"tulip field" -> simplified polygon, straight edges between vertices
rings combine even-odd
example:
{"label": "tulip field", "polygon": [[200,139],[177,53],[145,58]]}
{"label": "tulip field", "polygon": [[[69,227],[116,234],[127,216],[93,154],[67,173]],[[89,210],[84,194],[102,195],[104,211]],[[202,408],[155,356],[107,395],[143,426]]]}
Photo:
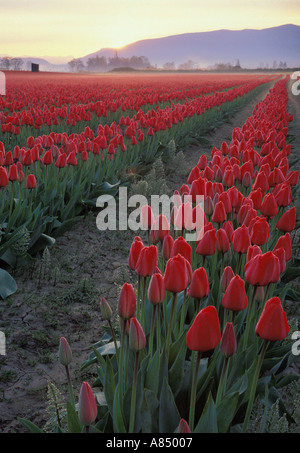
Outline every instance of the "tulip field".
{"label": "tulip field", "polygon": [[[291,168],[292,145],[289,130],[294,119],[288,108],[288,74],[143,74],[135,75],[36,74],[7,72],[7,93],[0,98],[0,310],[19,293],[13,272],[37,260],[91,211],[95,211],[98,196],[109,195],[117,198],[120,187],[130,184],[124,175],[149,172],[158,158],[167,164],[170,158],[170,142],[178,149],[196,153],[195,146],[206,134],[213,133],[265,87],[271,88],[241,126],[232,128],[230,141],[225,136],[221,146],[213,146],[208,153],[197,155],[197,164],[187,171],[188,177],[180,183],[174,194],[179,203],[173,205],[170,218],[154,214],[150,202],[141,208],[142,231],[133,232],[126,264],[133,278],[121,284],[117,300],[109,301],[100,292],[98,303],[103,333],[95,344],[86,344],[86,357],[79,370],[90,373],[91,378],[75,385],[71,370],[73,361],[72,342],[60,330],[57,359],[65,373],[66,403],[57,409],[52,431],[56,433],[144,434],[247,433],[252,427],[255,407],[262,400],[263,408],[258,430],[265,433],[269,409],[275,402],[293,426],[298,423],[284,406],[280,390],[289,384],[297,382],[299,375],[287,371],[298,358],[293,351],[295,340],[286,308],[287,300],[299,305],[299,293],[290,286],[300,275],[294,235],[299,225],[294,201],[300,172]],[[19,427],[31,432],[42,433],[44,428],[28,418],[19,418]],[[199,213],[203,221],[199,229],[196,219]],[[192,232],[196,233],[196,240],[188,240]],[[203,196],[203,203],[199,205],[197,196]],[[111,265],[107,256],[107,269]]]}

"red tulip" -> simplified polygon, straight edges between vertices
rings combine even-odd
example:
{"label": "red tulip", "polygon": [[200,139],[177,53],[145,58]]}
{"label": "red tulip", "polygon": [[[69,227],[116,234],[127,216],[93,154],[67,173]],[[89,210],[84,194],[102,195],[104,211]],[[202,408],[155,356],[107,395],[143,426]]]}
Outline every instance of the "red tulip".
{"label": "red tulip", "polygon": [[218,201],[215,206],[213,214],[211,220],[213,222],[219,223],[223,223],[226,219],[227,217],[225,209],[225,207],[222,201]]}
{"label": "red tulip", "polygon": [[205,232],[202,238],[199,242],[197,246],[196,253],[203,256],[213,255],[215,253],[217,241],[217,238],[215,229],[210,229]]}
{"label": "red tulip", "polygon": [[274,247],[273,251],[282,247],[283,247],[285,251],[285,255],[286,261],[289,261],[291,259],[292,255],[292,250],[291,237],[289,233],[286,233],[286,234],[280,237]]}
{"label": "red tulip", "polygon": [[175,432],[179,434],[186,434],[191,433],[191,431],[187,422],[183,419],[181,419],[178,426],[177,430]]}
{"label": "red tulip", "polygon": [[9,181],[6,169],[4,167],[0,167],[0,187],[4,187],[8,185]]}
{"label": "red tulip", "polygon": [[203,352],[207,352],[213,350],[220,343],[221,337],[221,332],[220,327],[219,320],[216,308],[213,306],[207,306],[198,313],[190,328],[187,333],[186,340],[187,346],[190,350],[194,351]]}
{"label": "red tulip", "polygon": [[144,277],[152,275],[156,266],[157,266],[158,257],[158,253],[157,248],[155,245],[151,245],[148,247],[143,247],[140,252],[139,255],[136,265],[135,270],[137,274]]}
{"label": "red tulip", "polygon": [[118,304],[118,312],[119,316],[123,319],[129,319],[134,316],[136,309],[136,299],[134,290],[132,285],[127,283],[124,283],[121,290],[119,297]]}
{"label": "red tulip", "polygon": [[273,194],[271,193],[267,193],[264,198],[260,209],[262,214],[266,217],[271,218],[275,217],[278,213],[278,206],[275,198]]}
{"label": "red tulip", "polygon": [[284,232],[291,232],[295,228],[296,220],[296,208],[292,207],[282,215],[276,225],[276,228]]}
{"label": "red tulip", "polygon": [[251,245],[249,232],[247,227],[243,224],[240,228],[239,226],[236,230],[235,229],[232,235],[232,242],[233,250],[238,253],[243,253],[241,254],[247,253],[248,247]]}
{"label": "red tulip", "polygon": [[223,307],[229,310],[236,311],[240,311],[245,309],[248,305],[248,301],[245,289],[245,283],[243,279],[238,275],[237,275],[231,279],[223,297],[222,301]]}
{"label": "red tulip", "polygon": [[146,344],[146,339],[145,334],[141,325],[137,319],[136,317],[132,317],[129,322],[129,348],[136,352],[141,350],[145,348]]}
{"label": "red tulip", "polygon": [[270,231],[269,224],[265,218],[261,218],[257,220],[254,222],[251,233],[251,240],[252,244],[261,245],[265,244],[269,241]]}
{"label": "red tulip", "polygon": [[217,237],[217,247],[218,251],[222,253],[226,253],[230,248],[230,243],[227,234],[225,230],[221,228],[222,229],[218,229],[216,233]]}
{"label": "red tulip", "polygon": [[246,264],[244,269],[247,282],[254,286],[265,286],[271,283],[277,283],[280,278],[280,263],[278,257],[274,255],[271,251],[264,254],[255,256]]}
{"label": "red tulip", "polygon": [[200,267],[193,272],[190,287],[189,285],[188,293],[189,297],[197,299],[200,299],[207,296],[209,293],[210,288],[209,287],[209,283],[207,275],[205,268],[201,267]]}
{"label": "red tulip", "polygon": [[165,289],[173,293],[178,293],[186,289],[189,283],[189,277],[187,273],[187,260],[181,255],[179,254],[169,259],[166,265],[164,276]]}
{"label": "red tulip", "polygon": [[128,260],[129,267],[133,270],[135,270],[138,259],[141,251],[144,246],[144,244],[142,240],[139,236],[136,236],[130,248],[130,250]]}
{"label": "red tulip", "polygon": [[159,304],[164,301],[165,295],[165,285],[163,276],[159,273],[154,273],[151,277],[148,288],[148,299],[153,305]]}
{"label": "red tulip", "polygon": [[91,387],[87,382],[83,382],[81,386],[79,398],[78,413],[79,419],[81,423],[85,426],[90,426],[95,420],[97,416],[97,405],[94,394]]}
{"label": "red tulip", "polygon": [[177,255],[178,254],[180,254],[185,258],[191,263],[191,247],[185,239],[181,236],[180,235],[173,243],[173,244],[171,252],[171,258]]}
{"label": "red tulip", "polygon": [[36,188],[37,185],[35,175],[31,174],[27,176],[26,187],[28,189],[32,189]]}
{"label": "red tulip", "polygon": [[221,289],[224,294],[231,280],[235,275],[233,270],[230,266],[226,266],[224,270],[221,279]]}
{"label": "red tulip", "polygon": [[171,235],[167,235],[166,237],[165,235],[162,245],[162,255],[165,260],[167,260],[171,257],[171,253],[174,241],[173,237]]}
{"label": "red tulip", "polygon": [[46,151],[42,159],[42,163],[45,165],[49,165],[53,163],[53,157],[51,149],[47,150],[49,151]]}
{"label": "red tulip", "polygon": [[255,256],[259,254],[260,254],[261,256],[262,252],[261,248],[257,245],[249,246],[246,257],[246,263],[252,259]]}
{"label": "red tulip", "polygon": [[277,297],[273,297],[266,302],[265,306],[256,326],[255,330],[255,334],[267,341],[276,341],[283,340],[287,335],[289,331],[289,327],[286,315],[282,307],[280,299]]}
{"label": "red tulip", "polygon": [[14,182],[19,180],[19,176],[18,171],[16,164],[12,164],[9,169],[8,178],[10,181]]}
{"label": "red tulip", "polygon": [[220,347],[222,353],[226,358],[233,356],[236,352],[237,348],[237,344],[236,337],[234,329],[233,324],[232,322],[228,322],[225,327],[221,340]]}

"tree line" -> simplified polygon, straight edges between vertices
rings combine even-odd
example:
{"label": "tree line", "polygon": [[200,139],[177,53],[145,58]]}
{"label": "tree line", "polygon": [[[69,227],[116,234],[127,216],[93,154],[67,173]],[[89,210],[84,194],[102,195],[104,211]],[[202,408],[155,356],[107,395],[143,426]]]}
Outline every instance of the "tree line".
{"label": "tree line", "polygon": [[69,62],[68,65],[72,73],[73,72],[79,72],[83,71],[94,72],[103,72],[119,68],[123,68],[144,69],[150,67],[150,63],[147,57],[141,56],[139,57],[135,56],[129,57],[131,58],[120,57],[116,54],[112,57],[98,56],[94,57],[90,57],[85,65],[81,59],[74,59]]}

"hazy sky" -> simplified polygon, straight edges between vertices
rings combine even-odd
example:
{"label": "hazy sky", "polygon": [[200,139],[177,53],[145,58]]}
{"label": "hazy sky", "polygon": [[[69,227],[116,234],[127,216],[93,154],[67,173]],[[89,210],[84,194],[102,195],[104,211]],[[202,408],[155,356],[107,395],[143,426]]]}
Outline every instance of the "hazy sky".
{"label": "hazy sky", "polygon": [[80,57],[105,47],[120,47],[140,39],[160,37],[175,34],[222,29],[265,28],[289,23],[300,25],[300,0],[294,0],[150,0],[0,0],[0,55],[22,56],[26,55],[39,56],[67,56]]}

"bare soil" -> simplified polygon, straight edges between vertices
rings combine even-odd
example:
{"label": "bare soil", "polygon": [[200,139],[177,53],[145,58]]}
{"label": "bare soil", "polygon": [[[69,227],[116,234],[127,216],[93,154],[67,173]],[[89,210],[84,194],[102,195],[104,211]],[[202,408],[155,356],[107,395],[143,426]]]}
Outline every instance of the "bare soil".
{"label": "bare soil", "polygon": [[[111,231],[107,232],[99,231],[96,226],[96,212],[90,212],[84,219],[75,225],[73,229],[57,239],[56,243],[42,261],[34,261],[32,265],[12,272],[18,284],[18,291],[4,302],[0,300],[0,330],[5,331],[7,342],[7,356],[0,356],[0,431],[6,433],[15,432],[20,433],[26,431],[17,419],[21,417],[30,420],[42,428],[47,420],[45,410],[47,406],[47,382],[52,382],[66,395],[66,380],[64,370],[57,360],[58,344],[61,336],[67,337],[73,352],[73,360],[70,367],[76,397],[82,380],[89,380],[93,371],[81,372],[80,366],[90,353],[90,346],[99,340],[103,327],[99,306],[99,297],[106,297],[112,307],[116,307],[119,289],[125,281],[134,282],[135,277],[128,267],[127,262],[129,249],[134,236],[132,232]],[[199,157],[203,152],[209,155],[213,146],[219,147],[223,140],[230,140],[233,128],[242,125],[251,114],[256,103],[265,97],[268,91],[269,86],[232,117],[230,122],[222,125],[214,133],[206,135],[204,144],[191,147],[184,151],[185,166],[168,176],[167,183],[171,190],[178,189],[184,183],[191,169],[197,164]],[[300,119],[299,100],[291,99],[290,108],[295,117],[291,132],[295,137],[293,144],[293,154],[299,150],[300,136],[299,123]]]}

